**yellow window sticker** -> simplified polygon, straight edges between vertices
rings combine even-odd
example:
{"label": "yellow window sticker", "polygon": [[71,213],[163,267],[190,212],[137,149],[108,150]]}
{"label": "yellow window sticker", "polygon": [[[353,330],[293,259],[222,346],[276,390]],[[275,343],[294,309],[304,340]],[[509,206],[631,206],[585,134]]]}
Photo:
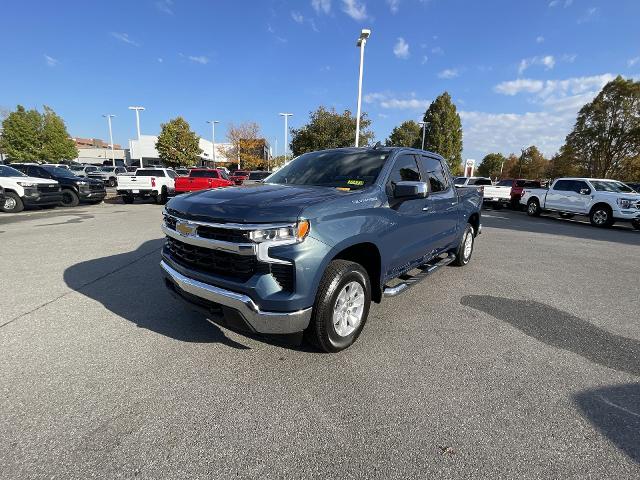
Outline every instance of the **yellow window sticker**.
{"label": "yellow window sticker", "polygon": [[347,184],[352,185],[360,186],[364,185],[364,181],[362,180],[349,180],[348,179]]}

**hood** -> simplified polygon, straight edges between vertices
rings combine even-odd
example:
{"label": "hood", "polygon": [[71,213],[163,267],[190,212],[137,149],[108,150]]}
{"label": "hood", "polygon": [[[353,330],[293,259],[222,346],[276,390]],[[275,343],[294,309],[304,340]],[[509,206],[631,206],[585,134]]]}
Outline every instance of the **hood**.
{"label": "hood", "polygon": [[82,181],[92,185],[104,185],[102,181],[90,178],[84,177],[79,177],[76,179],[73,180],[76,181]]}
{"label": "hood", "polygon": [[633,200],[640,200],[640,194],[638,193],[622,193],[618,192],[600,191],[596,191],[595,193],[599,195],[603,195],[608,197],[621,198]]}
{"label": "hood", "polygon": [[292,222],[297,221],[304,208],[318,203],[327,201],[345,194],[345,193],[332,188],[307,186],[265,184],[258,184],[245,187],[230,187],[200,191],[178,196],[171,200],[166,207],[168,211],[182,217],[194,220],[214,222],[250,223],[269,223]]}
{"label": "hood", "polygon": [[58,182],[54,180],[40,178],[36,177],[26,176],[22,176],[18,177],[2,177],[12,181],[17,182],[21,182],[39,184],[58,184]]}

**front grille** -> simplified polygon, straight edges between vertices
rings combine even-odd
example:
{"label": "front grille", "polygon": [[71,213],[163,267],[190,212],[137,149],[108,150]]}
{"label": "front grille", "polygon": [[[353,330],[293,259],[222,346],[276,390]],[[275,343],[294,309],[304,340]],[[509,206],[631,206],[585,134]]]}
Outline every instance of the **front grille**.
{"label": "front grille", "polygon": [[57,184],[38,184],[37,188],[38,192],[45,193],[50,193],[59,192],[61,187]]}
{"label": "front grille", "polygon": [[244,282],[260,271],[266,273],[263,268],[268,265],[258,263],[256,257],[251,255],[243,255],[200,247],[181,242],[170,237],[167,237],[167,248],[176,261],[186,267],[207,273],[210,273],[230,278]]}
{"label": "front grille", "polygon": [[89,186],[91,191],[105,191],[104,185],[102,184],[90,184]]}
{"label": "front grille", "polygon": [[[197,227],[197,233],[200,237],[210,239],[235,243],[246,243],[250,241],[247,231],[228,229],[201,225]],[[174,221],[174,229],[175,227],[175,219]]]}
{"label": "front grille", "polygon": [[294,285],[294,270],[293,265],[281,264],[270,264],[271,273],[284,291],[293,291]]}

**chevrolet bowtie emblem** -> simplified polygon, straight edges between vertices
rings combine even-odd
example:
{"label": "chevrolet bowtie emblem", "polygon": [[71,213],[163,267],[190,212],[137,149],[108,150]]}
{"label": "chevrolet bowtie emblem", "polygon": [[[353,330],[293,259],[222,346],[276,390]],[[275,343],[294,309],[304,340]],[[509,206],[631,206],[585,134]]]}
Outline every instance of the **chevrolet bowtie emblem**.
{"label": "chevrolet bowtie emblem", "polygon": [[185,236],[195,236],[196,234],[197,229],[197,225],[187,222],[178,221],[176,224],[176,231],[182,235]]}

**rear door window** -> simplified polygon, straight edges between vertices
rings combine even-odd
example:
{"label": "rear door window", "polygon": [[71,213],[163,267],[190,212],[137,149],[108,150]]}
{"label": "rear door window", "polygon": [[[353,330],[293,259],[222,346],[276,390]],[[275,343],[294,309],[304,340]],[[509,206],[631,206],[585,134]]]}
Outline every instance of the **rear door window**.
{"label": "rear door window", "polygon": [[450,187],[444,169],[440,160],[433,158],[424,156],[420,156],[421,163],[423,170],[427,176],[430,190],[431,193],[436,193],[445,191]]}
{"label": "rear door window", "polygon": [[555,184],[553,188],[554,190],[561,191],[572,191],[573,189],[573,182],[570,180],[558,180]]}

